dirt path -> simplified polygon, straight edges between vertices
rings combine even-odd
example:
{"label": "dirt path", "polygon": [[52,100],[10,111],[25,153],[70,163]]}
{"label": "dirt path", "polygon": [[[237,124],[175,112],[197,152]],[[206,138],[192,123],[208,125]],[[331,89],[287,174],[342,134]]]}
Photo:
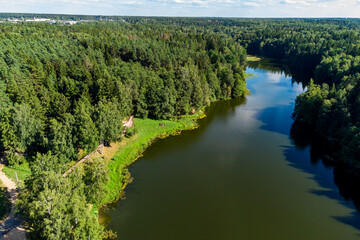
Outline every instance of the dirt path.
{"label": "dirt path", "polygon": [[16,184],[10,179],[2,172],[3,165],[1,163],[0,166],[0,178],[4,185],[5,187],[6,185],[8,192],[9,190],[11,205],[11,211],[9,215],[5,220],[0,223],[0,239],[6,239],[23,240],[27,239],[26,237],[26,233],[22,225],[22,221],[14,214],[15,210],[15,202],[17,198]]}
{"label": "dirt path", "polygon": [[[17,198],[17,188],[15,183],[10,179],[2,172],[3,164],[0,164],[0,179],[7,188],[9,192],[10,196],[11,204],[11,211],[8,217],[4,221],[0,222],[0,240],[4,239],[15,240],[26,240],[26,233],[24,227],[23,229],[22,221],[14,214],[15,210],[15,202]],[[90,160],[91,155],[98,152],[102,155],[102,150],[104,146],[104,142],[102,139],[97,149],[93,152],[87,155],[81,159],[71,168],[62,175],[65,177],[77,166],[83,162]],[[128,120],[123,124],[124,130],[121,136],[125,136],[127,128],[131,128],[134,123],[134,115],[131,115]]]}
{"label": "dirt path", "polygon": [[[103,152],[104,144],[104,140],[100,140],[100,144],[95,151],[85,156],[79,160],[78,161],[75,165],[62,175],[65,177],[70,173],[80,164],[86,161],[89,161],[91,156],[97,152],[99,152],[101,155]],[[131,115],[127,121],[123,123],[124,129],[122,135],[123,136],[125,136],[126,132],[126,129],[132,127],[134,123],[134,115]]]}
{"label": "dirt path", "polygon": [[128,121],[123,124],[124,127],[131,128],[133,126],[134,122],[134,115],[131,115],[128,120]]}
{"label": "dirt path", "polygon": [[65,177],[75,169],[75,167],[84,162],[90,160],[90,158],[91,154],[94,154],[92,153],[89,154],[87,155],[82,158],[77,162],[76,163],[73,167],[66,171],[63,175],[63,177]]}
{"label": "dirt path", "polygon": [[126,132],[127,127],[128,128],[131,128],[133,126],[134,122],[134,115],[131,115],[128,120],[128,121],[123,124],[124,128],[122,135],[123,136],[125,136]]}

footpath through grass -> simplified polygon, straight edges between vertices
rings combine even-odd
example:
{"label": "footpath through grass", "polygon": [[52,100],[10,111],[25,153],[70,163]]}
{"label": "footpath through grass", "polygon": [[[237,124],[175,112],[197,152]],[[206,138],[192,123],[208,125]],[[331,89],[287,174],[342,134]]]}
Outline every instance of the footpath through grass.
{"label": "footpath through grass", "polygon": [[120,197],[123,190],[129,181],[130,175],[127,169],[127,167],[137,159],[142,156],[142,154],[147,147],[157,139],[167,137],[167,136],[179,134],[181,130],[187,130],[196,128],[197,124],[196,120],[205,116],[204,114],[200,113],[194,115],[184,116],[178,120],[163,120],[141,119],[135,118],[134,121],[137,132],[133,137],[122,140],[121,145],[109,162],[110,176],[110,180],[107,186],[108,192],[103,204],[109,203],[114,201]]}
{"label": "footpath through grass", "polygon": [[24,181],[27,177],[31,175],[31,172],[28,161],[23,163],[17,166],[3,166],[5,167],[1,170],[16,184],[17,184],[16,174],[17,174],[19,182],[20,188],[23,188],[24,186]]}
{"label": "footpath through grass", "polygon": [[[124,138],[119,142],[112,143],[110,147],[106,147],[102,155],[97,153],[91,158],[96,158],[100,157],[107,161],[110,172],[109,174],[110,179],[106,187],[108,191],[105,193],[99,193],[106,195],[102,203],[100,204],[106,204],[117,200],[121,195],[128,182],[130,181],[130,175],[127,169],[129,165],[141,157],[146,148],[152,144],[157,139],[178,134],[183,130],[188,130],[196,128],[197,124],[196,120],[206,116],[201,112],[195,113],[197,114],[183,116],[179,119],[175,120],[161,120],[143,119],[135,118],[134,122],[136,130],[136,134],[130,138]],[[26,162],[20,165],[9,167],[10,166],[5,166],[2,171],[13,181],[17,184],[16,173],[18,177],[20,188],[24,188],[24,180],[32,174],[28,163]],[[95,206],[94,215],[100,206]],[[0,191],[0,199],[3,196]],[[0,203],[0,207],[5,205]]]}

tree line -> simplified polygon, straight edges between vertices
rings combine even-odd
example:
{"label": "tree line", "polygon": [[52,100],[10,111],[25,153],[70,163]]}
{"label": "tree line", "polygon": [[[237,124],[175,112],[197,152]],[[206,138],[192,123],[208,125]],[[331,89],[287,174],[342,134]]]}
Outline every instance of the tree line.
{"label": "tree line", "polygon": [[360,117],[359,113],[360,85],[359,81],[360,67],[359,63],[360,57],[360,23],[359,19],[238,19],[202,18],[198,19],[190,18],[165,18],[159,19],[141,18],[130,19],[128,20],[138,23],[160,22],[165,25],[179,25],[184,29],[191,28],[206,32],[211,32],[223,38],[229,37],[243,46],[249,54],[280,59],[288,64],[291,72],[305,74],[312,77],[312,82],[308,84],[306,92],[297,97],[293,116],[296,121],[310,125],[319,133],[324,136],[331,142],[340,145],[340,150],[333,153],[336,158],[352,167],[355,173],[359,174],[360,162]]}
{"label": "tree line", "polygon": [[62,175],[79,156],[80,149],[85,154],[93,151],[102,139],[108,144],[121,138],[122,130],[122,121],[131,114],[141,118],[174,119],[181,115],[191,114],[217,100],[242,97],[247,94],[244,72],[246,57],[246,50],[230,38],[222,38],[213,34],[190,28],[183,30],[177,27],[169,27],[159,24],[126,24],[122,22],[96,22],[70,26],[49,25],[44,23],[0,24],[0,151],[10,166],[28,162],[32,171],[19,198],[18,207],[27,220],[27,225],[34,239],[98,239],[111,236],[97,221],[97,215],[93,210],[92,205],[96,206],[102,202],[104,187],[108,180],[108,168],[102,161],[94,161],[75,171],[65,178]]}
{"label": "tree line", "polygon": [[[355,19],[255,19],[121,17],[118,22],[105,22],[99,21],[68,26],[53,25],[38,23],[0,24],[0,150],[11,166],[28,161],[32,171],[19,198],[19,208],[28,220],[28,227],[35,239],[98,239],[112,236],[97,221],[97,215],[91,206],[102,202],[100,193],[108,180],[108,167],[101,161],[94,161],[74,171],[67,178],[61,177],[70,164],[78,159],[80,148],[85,153],[92,152],[102,139],[107,143],[121,139],[122,120],[131,114],[141,118],[174,119],[181,115],[190,114],[217,100],[242,97],[248,95],[244,74],[247,53],[285,60],[294,71],[308,72],[314,76],[305,93],[297,97],[293,116],[296,120],[312,125],[319,132],[343,146],[339,158],[356,167],[360,166],[359,86],[359,21]],[[100,20],[99,16],[94,17],[88,16],[89,20]],[[71,19],[79,19],[78,15]]]}

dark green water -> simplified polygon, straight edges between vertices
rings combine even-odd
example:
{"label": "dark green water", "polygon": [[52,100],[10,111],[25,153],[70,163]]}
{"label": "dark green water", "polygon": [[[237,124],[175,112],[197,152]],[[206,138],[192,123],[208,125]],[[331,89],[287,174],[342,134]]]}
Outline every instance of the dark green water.
{"label": "dark green water", "polygon": [[[247,72],[258,76],[247,81],[252,94],[244,100],[234,100],[214,103],[207,110],[208,117],[200,121],[200,128],[156,142],[145,152],[143,157],[129,168],[135,181],[127,187],[126,198],[103,210],[103,216],[109,224],[110,228],[117,232],[119,239],[128,240],[199,240],[242,239],[267,240],[342,239],[347,240],[360,239],[360,218],[354,206],[356,196],[346,183],[346,174],[342,174],[340,169],[325,165],[316,152],[316,146],[304,144],[304,140],[298,140],[290,138],[291,118],[295,97],[303,91],[302,84],[292,83],[292,78],[270,64],[265,68],[248,68]],[[302,142],[301,146],[296,146],[293,142]]]}

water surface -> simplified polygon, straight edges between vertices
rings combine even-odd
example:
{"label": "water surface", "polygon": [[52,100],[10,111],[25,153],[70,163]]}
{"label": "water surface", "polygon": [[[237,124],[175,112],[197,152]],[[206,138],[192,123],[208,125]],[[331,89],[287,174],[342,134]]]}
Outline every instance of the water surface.
{"label": "water surface", "polygon": [[334,168],[325,165],[322,161],[314,160],[314,151],[309,144],[295,145],[296,139],[290,136],[290,130],[293,122],[291,118],[295,97],[303,91],[302,84],[294,82],[291,77],[284,74],[280,67],[268,63],[267,67],[255,68],[248,67],[247,72],[255,74],[254,78],[248,80],[248,87],[252,94],[245,99],[239,99],[214,103],[207,110],[208,117],[200,121],[200,127],[196,130],[184,132],[183,134],[158,141],[145,152],[143,157],[129,168],[134,180],[126,189],[126,200],[121,200],[108,209],[104,209],[103,215],[109,223],[109,227],[118,233],[119,240],[177,240],[246,239],[263,240],[344,239],[348,240],[360,239],[359,223],[360,219],[353,202],[353,195],[346,197],[339,183],[343,183],[340,173],[340,180],[334,182]]}

